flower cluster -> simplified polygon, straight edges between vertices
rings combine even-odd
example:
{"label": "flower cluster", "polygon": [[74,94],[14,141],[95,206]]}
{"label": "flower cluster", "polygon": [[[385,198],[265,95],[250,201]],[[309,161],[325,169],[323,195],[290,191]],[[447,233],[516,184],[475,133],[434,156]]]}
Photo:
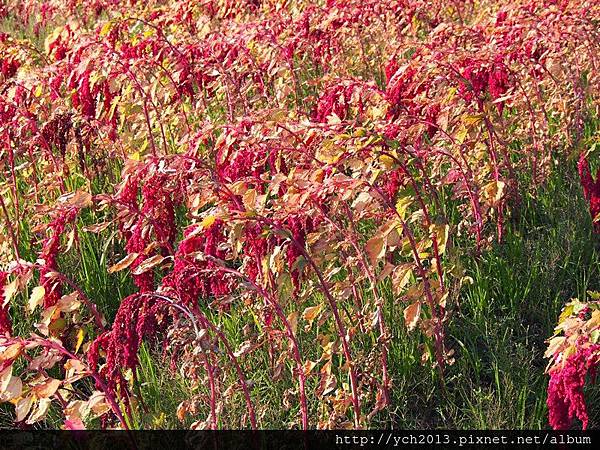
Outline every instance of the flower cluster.
{"label": "flower cluster", "polygon": [[592,176],[590,166],[585,154],[582,154],[578,162],[578,171],[580,176],[581,186],[582,184],[585,199],[589,202],[590,213],[593,221],[594,233],[600,233],[600,168],[598,169],[595,181]]}
{"label": "flower cluster", "polygon": [[551,359],[548,371],[550,378],[547,393],[547,402],[549,414],[549,423],[555,429],[571,429],[575,420],[579,418],[584,429],[588,426],[589,420],[585,397],[584,388],[588,382],[595,382],[597,368],[600,361],[600,344],[597,343],[598,319],[600,312],[600,304],[597,300],[600,296],[594,292],[590,292],[591,299],[585,303],[575,299],[565,305],[559,319],[555,334],[548,342],[548,348],[545,356]]}
{"label": "flower cluster", "polygon": [[44,302],[44,307],[48,308],[56,304],[62,295],[61,286],[60,282],[53,277],[52,273],[58,269],[57,259],[60,251],[61,238],[68,224],[74,221],[77,216],[78,211],[74,208],[70,208],[56,216],[54,220],[47,226],[50,231],[50,235],[44,239],[39,257],[42,262],[43,267],[40,271],[41,286],[43,286],[45,291]]}
{"label": "flower cluster", "polygon": [[[147,167],[142,167],[136,172],[128,174],[120,190],[116,196],[116,202],[132,220],[129,225],[120,224],[120,229],[126,240],[125,248],[128,254],[138,254],[130,267],[137,269],[146,259],[154,254],[157,247],[163,255],[171,254],[177,231],[175,221],[175,195],[167,186],[168,178],[158,171],[149,171]],[[134,282],[141,292],[148,292],[154,290],[154,273],[150,270],[133,275]],[[138,198],[141,190],[141,208]],[[140,179],[144,180],[140,190]],[[150,245],[154,241],[157,245]]]}
{"label": "flower cluster", "polygon": [[[482,107],[485,94],[488,92],[492,100],[497,100],[504,96],[510,87],[510,81],[508,69],[499,55],[492,64],[472,58],[468,58],[462,62],[463,68],[461,74],[464,80],[460,82],[459,91],[466,101],[476,101],[480,108]],[[498,113],[502,113],[505,103],[501,101],[497,103]]]}
{"label": "flower cluster", "polygon": [[0,58],[0,73],[7,79],[13,77],[16,73],[19,67],[20,67],[20,63],[16,59],[10,58]]}
{"label": "flower cluster", "polygon": [[584,429],[587,429],[589,419],[584,396],[584,387],[588,377],[595,378],[597,366],[600,361],[599,353],[600,345],[596,344],[585,348],[568,357],[562,364],[553,368],[550,372],[547,403],[549,412],[549,423],[556,430],[570,429],[575,418],[581,420]]}
{"label": "flower cluster", "polygon": [[[154,336],[158,329],[165,326],[167,317],[167,308],[165,302],[159,299],[141,294],[134,294],[122,300],[111,329],[101,334],[91,343],[87,356],[90,367],[101,375],[109,389],[115,393],[119,392],[128,403],[128,392],[129,392],[125,374],[126,370],[131,370],[134,378],[139,363],[138,354],[139,348],[145,336]],[[99,363],[102,357],[104,364]]]}
{"label": "flower cluster", "polygon": [[226,239],[223,228],[223,221],[216,219],[212,224],[205,226],[192,226],[185,230],[184,237],[180,242],[175,257],[174,269],[163,280],[163,287],[175,289],[179,299],[185,304],[192,306],[197,305],[200,299],[217,298],[231,293],[233,286],[232,279],[219,269],[220,265],[227,255],[223,245]]}

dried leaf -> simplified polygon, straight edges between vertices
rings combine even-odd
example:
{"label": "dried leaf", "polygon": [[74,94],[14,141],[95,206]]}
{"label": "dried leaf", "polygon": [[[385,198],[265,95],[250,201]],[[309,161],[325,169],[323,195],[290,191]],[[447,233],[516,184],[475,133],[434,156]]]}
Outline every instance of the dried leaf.
{"label": "dried leaf", "polygon": [[32,291],[29,299],[28,306],[28,311],[33,312],[37,306],[41,305],[45,294],[45,288],[42,286],[36,286]]}
{"label": "dried leaf", "polygon": [[93,233],[99,233],[103,231],[109,227],[112,223],[112,222],[108,221],[110,222],[105,222],[89,226],[87,226],[83,227],[83,231]]}
{"label": "dried leaf", "polygon": [[123,270],[130,266],[137,258],[139,254],[134,252],[129,254],[124,258],[114,265],[112,266],[108,269],[108,273],[112,273]]}
{"label": "dried leaf", "polygon": [[76,310],[80,307],[81,303],[78,299],[78,295],[77,291],[72,293],[64,296],[57,302],[56,306],[59,311],[64,312],[72,312]]}
{"label": "dried leaf", "polygon": [[98,417],[110,411],[110,407],[106,401],[105,395],[99,391],[95,391],[90,398],[88,402],[88,407],[90,411],[94,413],[94,417]]}
{"label": "dried leaf", "polygon": [[64,251],[67,252],[71,249],[75,241],[76,232],[75,228],[73,228],[69,231],[68,236],[67,244]]}
{"label": "dried leaf", "polygon": [[0,402],[6,402],[17,398],[21,395],[22,391],[22,382],[20,378],[16,376],[12,376],[9,381],[9,382],[4,390],[0,392]]}
{"label": "dried leaf", "polygon": [[310,330],[311,327],[313,322],[320,312],[322,307],[322,305],[316,305],[318,306],[311,307],[307,307],[302,314],[303,319],[307,321],[308,323],[305,327],[306,331]]}
{"label": "dried leaf", "polygon": [[16,278],[4,288],[4,297],[2,305],[3,308],[7,306],[10,302],[14,295],[17,293],[18,289],[18,278]]}
{"label": "dried leaf", "polygon": [[31,413],[29,417],[26,421],[27,424],[32,424],[44,419],[48,411],[51,401],[49,398],[42,398],[36,402]]}
{"label": "dried leaf", "polygon": [[303,370],[305,375],[308,376],[312,371],[317,364],[317,363],[310,360],[307,360],[303,366]]}
{"label": "dried leaf", "polygon": [[88,371],[84,364],[80,361],[75,359],[69,359],[64,365],[66,372],[64,383],[71,383],[87,375]]}
{"label": "dried leaf", "polygon": [[299,312],[298,311],[294,311],[287,316],[287,320],[289,323],[293,333],[296,334],[298,321],[299,316]]}
{"label": "dried leaf", "polygon": [[251,341],[247,340],[242,343],[239,348],[235,353],[234,351],[234,356],[237,358],[247,353],[251,350],[252,350],[253,346]]}
{"label": "dried leaf", "polygon": [[16,418],[15,420],[18,422],[23,421],[28,414],[31,408],[33,402],[33,398],[30,394],[26,397],[22,398],[18,400],[15,406]]}
{"label": "dried leaf", "polygon": [[75,208],[80,209],[90,206],[92,203],[92,197],[90,193],[79,190],[72,194],[68,194],[60,198],[59,200],[64,202],[70,206]]}
{"label": "dried leaf", "polygon": [[0,393],[3,393],[8,387],[10,383],[12,375],[12,365],[10,365],[0,372]]}
{"label": "dried leaf", "polygon": [[47,398],[52,396],[57,390],[61,384],[60,380],[49,378],[41,384],[33,386],[32,390],[38,398]]}
{"label": "dried leaf", "polygon": [[135,275],[140,275],[150,270],[164,261],[166,258],[160,255],[155,255],[143,261],[138,267],[137,267],[131,272]]}
{"label": "dried leaf", "polygon": [[64,410],[65,417],[69,420],[79,420],[83,419],[87,416],[89,412],[88,403],[87,401],[79,400],[74,400],[69,403]]}
{"label": "dried leaf", "polygon": [[22,344],[18,342],[10,345],[0,352],[0,363],[4,363],[5,361],[12,360],[16,359],[21,353],[23,348]]}

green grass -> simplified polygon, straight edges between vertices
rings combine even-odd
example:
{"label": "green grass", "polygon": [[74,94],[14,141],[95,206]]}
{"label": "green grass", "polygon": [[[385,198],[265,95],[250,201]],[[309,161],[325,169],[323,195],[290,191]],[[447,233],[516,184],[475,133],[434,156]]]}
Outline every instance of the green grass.
{"label": "green grass", "polygon": [[[403,389],[394,391],[399,403],[413,404],[414,414],[406,411],[394,425],[404,428],[423,427],[464,428],[547,428],[545,397],[547,378],[544,372],[547,362],[543,357],[545,346],[544,340],[551,335],[562,305],[572,297],[585,298],[585,290],[599,288],[598,277],[600,255],[592,240],[590,219],[580,193],[576,173],[563,173],[552,178],[536,198],[526,196],[520,210],[520,218],[509,223],[505,241],[477,258],[463,258],[467,273],[473,278],[473,284],[463,288],[448,328],[448,343],[456,352],[456,363],[447,370],[447,395],[437,389],[431,378],[422,383],[402,381]],[[411,369],[407,370],[403,349],[400,345],[394,359],[402,361],[399,373],[414,380]],[[599,423],[598,408],[591,404],[591,425]]]}

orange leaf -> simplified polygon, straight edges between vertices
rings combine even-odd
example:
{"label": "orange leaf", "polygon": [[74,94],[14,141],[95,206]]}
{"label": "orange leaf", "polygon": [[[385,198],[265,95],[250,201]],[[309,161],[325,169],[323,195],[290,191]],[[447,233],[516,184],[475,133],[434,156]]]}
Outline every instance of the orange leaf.
{"label": "orange leaf", "polygon": [[34,386],[32,390],[38,398],[47,398],[52,396],[56,392],[60,385],[62,381],[52,378],[48,378],[44,383]]}
{"label": "orange leaf", "polygon": [[381,258],[385,253],[385,240],[380,236],[376,236],[368,240],[365,248],[371,265],[375,266],[377,264],[377,260]]}
{"label": "orange leaf", "polygon": [[421,306],[420,302],[416,302],[408,306],[404,311],[404,317],[408,330],[411,331],[415,328],[417,323],[420,316]]}
{"label": "orange leaf", "polygon": [[138,253],[131,253],[114,265],[109,268],[107,272],[112,273],[125,269],[131,265],[136,259],[139,255]]}

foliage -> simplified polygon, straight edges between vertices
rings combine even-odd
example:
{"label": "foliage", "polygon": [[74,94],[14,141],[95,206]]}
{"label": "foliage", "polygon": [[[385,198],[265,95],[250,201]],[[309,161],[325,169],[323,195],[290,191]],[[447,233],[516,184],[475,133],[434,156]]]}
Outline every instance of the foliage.
{"label": "foliage", "polygon": [[[54,401],[64,409],[64,428],[92,427],[97,417],[105,427],[131,427],[136,411],[145,408],[138,387],[139,353],[144,341],[157,345],[191,384],[191,396],[176,409],[178,418],[196,428],[261,426],[260,397],[243,361],[253,353],[266,352],[265,368],[275,381],[293,379],[285,401],[298,409],[294,427],[366,427],[390,405],[393,386],[389,357],[394,338],[383,292],[391,289],[410,336],[422,349],[422,361],[435,369],[443,391],[446,367],[455,360],[445,334],[460,291],[469,280],[459,262],[460,252],[476,256],[503,238],[507,220],[518,210],[522,193],[534,193],[558,167],[569,164],[591,145],[588,123],[598,112],[600,7],[592,1],[469,1],[415,0],[296,2],[265,0],[149,1],[10,0],[0,14],[10,32],[0,34],[1,209],[5,227],[0,233],[2,304],[0,311],[2,401],[14,403],[17,421],[32,424],[42,420]],[[566,415],[584,417],[578,396],[552,373],[550,397],[554,403],[575,404]],[[103,296],[80,287],[96,263],[105,283]],[[595,196],[585,153],[580,162],[582,180],[593,215]],[[242,330],[225,330],[223,320],[235,310],[246,314]],[[237,396],[243,398],[246,409],[235,417],[225,411]],[[81,257],[85,246],[102,248],[99,263]],[[233,331],[244,334],[241,345],[232,344]],[[564,426],[566,419],[551,415],[552,426]],[[318,412],[308,407],[314,397],[320,404]],[[576,362],[574,371],[580,376],[584,362]],[[318,351],[308,351],[307,342],[316,342]]]}

